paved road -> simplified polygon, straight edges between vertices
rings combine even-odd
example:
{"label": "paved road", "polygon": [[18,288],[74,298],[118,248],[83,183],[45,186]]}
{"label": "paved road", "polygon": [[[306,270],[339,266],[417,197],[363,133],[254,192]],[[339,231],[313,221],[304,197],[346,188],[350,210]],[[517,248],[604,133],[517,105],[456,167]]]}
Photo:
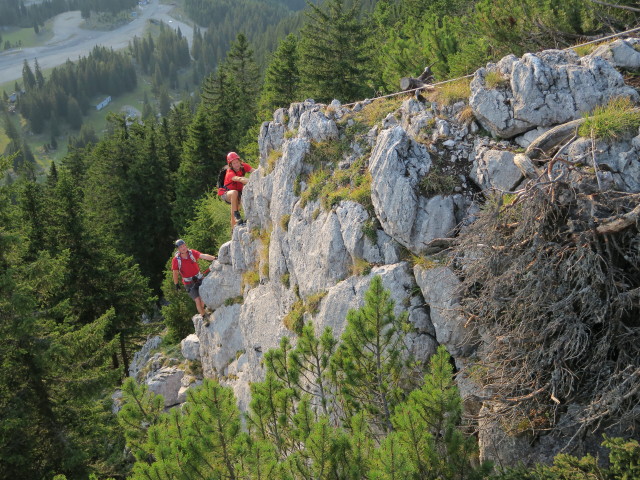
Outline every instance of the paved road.
{"label": "paved road", "polygon": [[23,62],[26,58],[33,69],[33,62],[36,58],[41,69],[49,69],[65,63],[69,59],[74,61],[81,57],[86,57],[97,44],[117,50],[127,47],[134,36],[143,37],[148,20],[153,18],[162,21],[175,29],[179,28],[190,44],[193,36],[193,28],[188,25],[173,18],[169,14],[174,6],[158,4],[159,0],[153,0],[150,4],[137,9],[138,17],[127,24],[114,30],[105,32],[86,30],[79,27],[82,21],[79,11],[63,13],[54,18],[53,27],[54,36],[46,45],[38,47],[11,50],[0,53],[0,84],[21,79]]}

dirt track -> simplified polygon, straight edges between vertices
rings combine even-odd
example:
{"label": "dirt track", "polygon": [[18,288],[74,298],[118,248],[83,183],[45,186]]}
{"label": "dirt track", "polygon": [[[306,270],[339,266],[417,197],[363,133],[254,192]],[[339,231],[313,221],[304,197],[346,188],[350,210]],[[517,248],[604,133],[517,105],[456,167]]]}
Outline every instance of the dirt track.
{"label": "dirt track", "polygon": [[53,23],[54,37],[44,46],[5,51],[0,54],[0,84],[21,79],[23,62],[26,58],[33,69],[33,62],[36,58],[41,69],[49,69],[64,63],[69,59],[73,61],[81,57],[87,56],[97,44],[117,50],[127,47],[130,41],[136,36],[140,37],[144,35],[148,20],[153,18],[162,21],[175,29],[179,27],[182,33],[191,44],[194,28],[175,19],[168,14],[174,7],[170,5],[159,5],[158,0],[154,0],[149,5],[137,9],[138,16],[129,23],[114,30],[105,32],[86,30],[79,27],[82,21],[79,11],[69,12],[57,16]]}

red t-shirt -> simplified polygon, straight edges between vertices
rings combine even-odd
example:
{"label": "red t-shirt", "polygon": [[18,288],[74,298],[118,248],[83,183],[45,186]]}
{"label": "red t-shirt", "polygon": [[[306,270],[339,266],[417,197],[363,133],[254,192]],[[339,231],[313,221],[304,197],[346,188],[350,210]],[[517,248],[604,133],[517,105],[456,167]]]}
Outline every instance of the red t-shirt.
{"label": "red t-shirt", "polygon": [[231,167],[228,168],[225,175],[224,184],[227,187],[218,189],[218,195],[220,196],[224,194],[227,190],[236,190],[241,192],[244,186],[244,184],[240,182],[232,181],[232,177],[237,176],[244,177],[244,174],[252,171],[252,167],[246,163],[242,162],[242,170],[239,172],[234,171]]}
{"label": "red t-shirt", "polygon": [[[197,275],[200,271],[199,267],[197,263],[198,258],[201,256],[201,252],[192,249],[191,251],[196,261],[197,262],[193,262],[189,256],[181,259],[181,264],[180,273],[183,278],[188,278]],[[172,261],[172,270],[178,270],[178,260],[174,254]]]}

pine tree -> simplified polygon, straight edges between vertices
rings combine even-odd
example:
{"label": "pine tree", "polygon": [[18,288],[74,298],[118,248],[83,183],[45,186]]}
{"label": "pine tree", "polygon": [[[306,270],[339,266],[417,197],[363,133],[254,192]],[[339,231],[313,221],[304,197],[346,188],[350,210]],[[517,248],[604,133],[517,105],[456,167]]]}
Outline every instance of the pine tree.
{"label": "pine tree", "polygon": [[[188,399],[183,410],[175,409],[155,420],[153,416],[155,410],[147,408],[144,413],[140,407],[136,413],[136,405],[128,408],[120,420],[126,422],[129,438],[133,436],[136,440],[136,453],[140,460],[134,465],[132,479],[150,479],[170,478],[179,479],[202,478],[215,478],[238,479],[241,465],[239,455],[247,441],[246,435],[241,432],[240,414],[231,389],[220,386],[218,382],[205,379],[203,385],[196,389],[188,391]],[[151,418],[153,422],[146,432],[140,430],[136,433],[134,428],[138,419],[143,420],[150,416],[147,410],[151,410]],[[157,405],[158,401],[154,399],[152,405]],[[140,398],[139,394],[133,398]]]}
{"label": "pine tree", "polygon": [[408,373],[406,366],[408,353],[404,341],[404,333],[407,327],[407,315],[404,311],[398,318],[394,313],[394,304],[389,291],[384,289],[380,276],[374,276],[365,295],[365,304],[360,310],[349,310],[347,317],[347,325],[341,339],[341,343],[331,361],[333,382],[338,386],[342,400],[343,413],[348,420],[355,412],[364,411],[370,414],[376,426],[384,432],[392,431],[391,416],[395,407],[403,398],[403,377]]}
{"label": "pine tree", "polygon": [[360,2],[356,0],[350,9],[346,9],[343,0],[330,0],[323,4],[323,9],[310,3],[307,23],[301,32],[300,47],[300,67],[301,80],[305,94],[321,102],[329,102],[335,97],[344,103],[371,96],[372,91],[367,85],[367,71],[369,64],[369,55],[366,43],[365,26],[359,19]]}
{"label": "pine tree", "polygon": [[311,395],[313,407],[321,414],[329,416],[332,394],[329,378],[329,362],[336,348],[337,342],[332,333],[331,329],[327,327],[319,338],[315,335],[313,324],[308,323],[303,328],[295,348],[292,349],[287,336],[281,339],[280,348],[271,350],[265,354],[265,363],[288,388],[292,388],[300,399],[305,394]]}
{"label": "pine tree", "polygon": [[37,59],[35,59],[34,65],[36,85],[38,89],[39,89],[43,88],[45,84],[45,80],[38,63]]}
{"label": "pine tree", "polygon": [[[444,346],[440,346],[430,360],[429,371],[425,376],[423,386],[411,393],[407,401],[398,406],[392,418],[394,429],[392,434],[400,449],[404,451],[405,468],[409,478],[454,480],[459,479],[482,479],[489,471],[491,466],[485,463],[475,467],[472,460],[476,457],[476,446],[473,438],[465,436],[459,429],[462,411],[462,401],[454,381],[451,359]],[[391,461],[387,456],[387,464]]]}

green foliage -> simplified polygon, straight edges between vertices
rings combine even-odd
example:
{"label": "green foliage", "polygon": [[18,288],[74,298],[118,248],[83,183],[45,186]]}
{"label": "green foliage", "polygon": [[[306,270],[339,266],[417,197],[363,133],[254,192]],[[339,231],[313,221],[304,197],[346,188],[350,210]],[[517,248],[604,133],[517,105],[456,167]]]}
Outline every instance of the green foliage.
{"label": "green foliage", "polygon": [[347,316],[347,325],[341,339],[341,343],[331,363],[333,381],[340,389],[340,393],[345,399],[344,413],[348,419],[359,411],[364,411],[371,415],[376,426],[384,432],[392,431],[391,416],[395,407],[403,398],[402,382],[408,380],[404,377],[407,373],[405,368],[407,359],[406,347],[403,340],[406,329],[407,316],[406,312],[398,316],[394,315],[394,302],[390,298],[390,292],[384,289],[380,276],[374,276],[366,293],[364,306],[358,310],[350,310]]}
{"label": "green foliage", "polygon": [[585,120],[578,130],[579,135],[585,137],[593,137],[607,141],[610,141],[632,133],[640,127],[640,111],[629,98],[625,97],[612,98],[606,106],[600,106],[596,107],[591,115],[585,115]]}
{"label": "green foliage", "polygon": [[299,46],[300,63],[299,67],[302,87],[305,96],[313,98],[317,101],[328,102],[335,98],[345,102],[353,101],[369,96],[372,92],[363,81],[366,75],[369,59],[369,52],[366,45],[365,26],[359,19],[359,2],[353,2],[352,8],[346,8],[342,0],[329,0],[320,7],[309,3],[307,23],[302,30]]}
{"label": "green foliage", "polygon": [[125,405],[128,409],[119,417],[129,430],[128,435],[137,442],[136,453],[138,459],[133,468],[131,479],[163,478],[170,475],[176,478],[187,478],[207,472],[210,478],[235,478],[240,474],[239,455],[246,438],[240,428],[240,415],[231,389],[222,387],[217,382],[205,379],[202,387],[188,391],[188,400],[183,410],[173,409],[169,413],[157,416],[162,399],[129,386],[129,398]]}
{"label": "green foliage", "polygon": [[290,33],[285,39],[281,41],[278,47],[273,54],[269,64],[265,72],[265,77],[261,94],[259,101],[260,111],[260,118],[269,119],[277,108],[287,107],[297,99],[300,86],[298,43],[297,37]]}

